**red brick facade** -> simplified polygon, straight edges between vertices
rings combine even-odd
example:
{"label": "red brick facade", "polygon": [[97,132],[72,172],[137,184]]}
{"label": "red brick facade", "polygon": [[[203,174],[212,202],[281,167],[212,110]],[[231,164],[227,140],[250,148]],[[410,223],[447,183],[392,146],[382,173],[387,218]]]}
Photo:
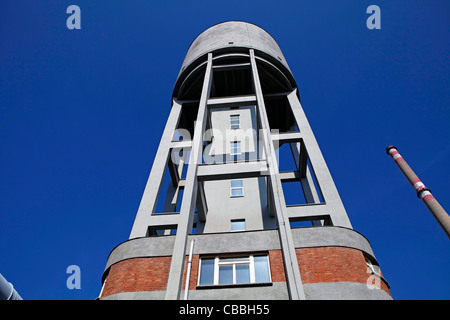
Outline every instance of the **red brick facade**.
{"label": "red brick facade", "polygon": [[[341,247],[318,247],[312,248],[295,249],[300,268],[303,284],[325,282],[356,282],[366,284],[371,274],[367,272],[367,266],[362,252],[356,249]],[[111,267],[103,293],[102,298],[116,293],[125,292],[154,291],[165,291],[172,257],[153,257],[151,258],[137,258],[120,261]],[[286,282],[281,250],[271,250],[269,256],[272,282]],[[198,255],[194,255],[192,260],[189,290],[195,290],[197,285],[200,259]],[[388,287],[384,282],[380,280],[381,289],[390,294]],[[188,257],[186,257],[183,279],[186,277]],[[182,286],[184,290],[185,279]]]}
{"label": "red brick facade", "polygon": [[[380,279],[368,272],[368,268],[364,256],[362,252],[356,249],[343,247],[317,247],[315,248],[310,248],[296,249],[296,253],[303,283],[336,282],[354,282],[366,284],[375,284],[375,280]],[[380,288],[390,294],[388,287],[384,281],[379,280],[378,284]]]}
{"label": "red brick facade", "polygon": [[171,257],[153,257],[151,258],[135,258],[121,261],[111,266],[101,298],[114,294],[122,292],[157,291],[162,291],[166,289],[168,277],[171,261]]}

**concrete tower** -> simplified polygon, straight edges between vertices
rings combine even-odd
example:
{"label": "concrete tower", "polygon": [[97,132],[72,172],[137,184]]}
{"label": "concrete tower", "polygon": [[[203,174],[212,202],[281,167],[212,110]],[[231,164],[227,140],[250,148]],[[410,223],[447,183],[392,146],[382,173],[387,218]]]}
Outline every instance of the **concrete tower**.
{"label": "concrete tower", "polygon": [[334,183],[300,103],[296,82],[278,45],[266,31],[250,23],[232,21],[215,25],[198,36],[189,47],[174,88],[170,113],[131,232],[130,238],[113,249],[108,258],[102,281],[101,299],[391,299],[389,287],[380,272],[377,261],[367,239],[353,229]]}

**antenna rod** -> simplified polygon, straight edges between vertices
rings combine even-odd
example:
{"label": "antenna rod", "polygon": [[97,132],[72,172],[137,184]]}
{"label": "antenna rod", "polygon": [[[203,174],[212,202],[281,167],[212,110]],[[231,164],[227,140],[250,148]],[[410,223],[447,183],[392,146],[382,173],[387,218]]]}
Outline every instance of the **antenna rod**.
{"label": "antenna rod", "polygon": [[422,182],[416,175],[404,159],[398,152],[396,147],[389,145],[386,149],[387,154],[390,155],[405,176],[409,181],[417,193],[417,196],[422,199],[425,204],[438,222],[446,233],[450,239],[450,217],[434,197],[431,192]]}

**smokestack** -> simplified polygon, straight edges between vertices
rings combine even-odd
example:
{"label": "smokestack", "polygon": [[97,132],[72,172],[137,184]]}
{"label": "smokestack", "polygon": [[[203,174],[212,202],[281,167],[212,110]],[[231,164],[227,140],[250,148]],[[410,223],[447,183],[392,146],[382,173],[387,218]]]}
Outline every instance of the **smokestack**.
{"label": "smokestack", "polygon": [[438,202],[431,193],[431,190],[426,187],[409,166],[402,156],[398,152],[396,147],[391,145],[386,148],[387,155],[390,155],[400,169],[411,184],[417,193],[417,196],[422,199],[425,204],[438,222],[446,233],[450,239],[450,217],[447,213]]}

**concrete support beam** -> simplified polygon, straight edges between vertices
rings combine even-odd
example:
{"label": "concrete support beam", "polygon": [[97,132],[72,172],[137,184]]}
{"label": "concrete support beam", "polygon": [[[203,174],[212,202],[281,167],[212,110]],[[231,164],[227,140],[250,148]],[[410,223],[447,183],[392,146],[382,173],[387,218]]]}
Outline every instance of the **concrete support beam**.
{"label": "concrete support beam", "polygon": [[329,207],[328,208],[326,204],[319,204],[315,205],[305,205],[287,206],[286,210],[288,215],[289,219],[298,218],[311,218],[311,220],[318,217],[329,216],[330,212],[328,211]]}
{"label": "concrete support beam", "polygon": [[352,228],[351,224],[344,207],[328,168],[319,147],[299,100],[297,94],[297,89],[294,89],[287,97],[297,124],[302,133],[303,143],[307,151],[309,159],[313,168],[317,182],[321,190],[324,200],[331,209],[330,214],[333,225]]}
{"label": "concrete support beam", "polygon": [[146,235],[148,225],[145,223],[155,210],[165,171],[168,161],[170,153],[170,147],[174,131],[176,130],[181,112],[181,104],[174,100],[172,106],[168,120],[162,136],[153,164],[142,198],[130,235],[130,239],[138,237],[142,237]]}
{"label": "concrete support beam", "polygon": [[267,176],[268,172],[267,161],[254,161],[252,162],[230,163],[223,164],[205,165],[200,165],[198,169],[198,174],[197,176],[199,181],[206,181],[228,179],[247,178],[254,177]]}
{"label": "concrete support beam", "polygon": [[269,129],[270,127],[267,115],[256,62],[254,50],[250,48],[250,57],[252,69],[252,74],[257,101],[257,106],[261,128],[265,128],[261,135],[263,140],[269,172],[268,180],[270,181],[269,185],[271,186],[273,195],[271,204],[275,210],[275,214],[278,220],[280,240],[285,268],[286,279],[290,298],[294,300],[305,299],[305,297],[293,240],[288,217],[285,211],[285,202],[279,174],[275,151]]}
{"label": "concrete support beam", "polygon": [[272,140],[275,144],[277,140],[278,141],[280,145],[284,143],[286,143],[299,142],[302,138],[302,133],[300,132],[288,132],[286,133],[282,133],[272,134]]}
{"label": "concrete support beam", "polygon": [[170,143],[170,148],[173,149],[180,149],[191,148],[192,144],[192,141],[190,140],[183,141],[185,140],[181,141],[173,142]]}
{"label": "concrete support beam", "polygon": [[252,105],[256,104],[256,96],[254,95],[247,95],[245,96],[232,97],[220,98],[214,98],[208,99],[207,103],[209,108],[230,107],[235,107]]}
{"label": "concrete support beam", "polygon": [[212,68],[216,71],[227,71],[238,70],[247,69],[250,67],[250,63],[237,63],[239,64],[235,64],[219,65],[215,66]]}
{"label": "concrete support beam", "polygon": [[192,141],[191,161],[188,168],[184,191],[184,194],[179,217],[178,226],[168,279],[167,287],[165,297],[166,300],[176,300],[180,298],[185,259],[186,244],[188,233],[192,228],[193,219],[198,189],[197,173],[198,165],[201,161],[203,148],[203,134],[206,125],[207,109],[207,101],[209,97],[212,78],[212,53],[209,53],[207,63],[202,89],[197,118],[195,125],[194,135]]}

